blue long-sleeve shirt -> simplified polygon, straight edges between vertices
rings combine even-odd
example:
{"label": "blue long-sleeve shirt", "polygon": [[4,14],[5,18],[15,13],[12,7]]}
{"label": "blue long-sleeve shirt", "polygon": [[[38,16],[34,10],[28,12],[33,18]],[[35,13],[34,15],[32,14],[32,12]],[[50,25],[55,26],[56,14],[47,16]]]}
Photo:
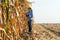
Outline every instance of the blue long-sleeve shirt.
{"label": "blue long-sleeve shirt", "polygon": [[32,21],[33,15],[33,14],[32,10],[26,13],[26,14],[30,21],[31,19]]}

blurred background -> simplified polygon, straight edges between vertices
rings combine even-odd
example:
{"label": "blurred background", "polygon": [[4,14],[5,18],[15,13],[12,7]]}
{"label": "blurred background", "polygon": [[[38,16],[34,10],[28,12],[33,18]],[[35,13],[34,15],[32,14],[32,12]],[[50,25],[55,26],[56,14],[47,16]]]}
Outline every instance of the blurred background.
{"label": "blurred background", "polygon": [[34,18],[35,23],[60,23],[60,0],[30,0],[32,3],[31,8],[32,6]]}

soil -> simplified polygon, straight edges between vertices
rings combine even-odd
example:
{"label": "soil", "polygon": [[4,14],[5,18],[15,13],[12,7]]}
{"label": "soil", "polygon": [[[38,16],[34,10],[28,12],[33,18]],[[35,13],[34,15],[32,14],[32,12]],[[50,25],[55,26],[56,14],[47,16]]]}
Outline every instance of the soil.
{"label": "soil", "polygon": [[[33,34],[35,34],[35,36],[34,40],[60,40],[60,29],[59,31],[60,27],[60,24],[34,24],[33,27]],[[34,37],[34,36],[33,35],[33,37]]]}

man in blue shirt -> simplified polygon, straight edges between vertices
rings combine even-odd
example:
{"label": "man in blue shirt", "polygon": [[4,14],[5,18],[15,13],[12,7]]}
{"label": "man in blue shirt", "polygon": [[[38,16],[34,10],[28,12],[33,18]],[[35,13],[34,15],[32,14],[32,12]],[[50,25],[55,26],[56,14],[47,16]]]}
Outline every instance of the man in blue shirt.
{"label": "man in blue shirt", "polygon": [[27,11],[26,15],[28,19],[28,20],[29,32],[30,34],[32,31],[32,22],[33,18],[32,20],[33,16],[33,13],[31,8],[28,8],[28,13]]}

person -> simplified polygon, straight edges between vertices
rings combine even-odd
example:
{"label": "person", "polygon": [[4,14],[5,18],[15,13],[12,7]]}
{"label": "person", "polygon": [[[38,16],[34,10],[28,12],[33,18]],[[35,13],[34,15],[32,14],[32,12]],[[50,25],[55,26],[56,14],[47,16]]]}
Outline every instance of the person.
{"label": "person", "polygon": [[32,33],[32,26],[33,14],[32,10],[29,6],[28,11],[26,14],[26,15],[28,19],[28,21],[29,33]]}

